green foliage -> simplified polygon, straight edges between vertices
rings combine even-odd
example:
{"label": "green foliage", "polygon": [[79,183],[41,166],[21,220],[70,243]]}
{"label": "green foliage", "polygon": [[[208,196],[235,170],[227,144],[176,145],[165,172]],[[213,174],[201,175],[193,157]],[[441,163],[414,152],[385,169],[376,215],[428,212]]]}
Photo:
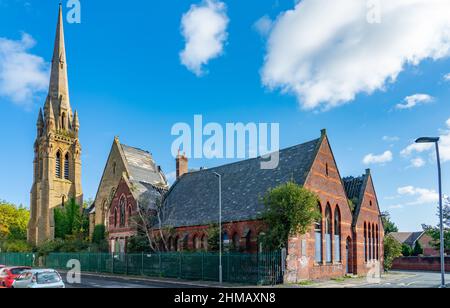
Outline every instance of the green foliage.
{"label": "green foliage", "polygon": [[[432,239],[431,245],[436,249],[439,250],[440,248],[440,230],[439,228],[435,228],[427,227],[426,230],[427,233]],[[450,230],[446,229],[445,231],[444,229],[444,247],[445,251],[450,252]]]}
{"label": "green foliage", "polygon": [[402,244],[402,254],[405,258],[406,257],[412,256],[413,251],[411,247],[410,246],[406,244]]}
{"label": "green foliage", "polygon": [[418,242],[420,241],[416,241],[415,247],[414,248],[412,252],[413,257],[414,256],[418,256],[423,255],[424,252],[422,247],[420,243]]}
{"label": "green foliage", "polygon": [[389,213],[387,212],[383,212],[382,215],[382,220],[384,228],[385,235],[389,235],[387,234],[398,232],[398,228],[395,223],[391,221],[391,218]]}
{"label": "green foliage", "polygon": [[32,247],[28,244],[26,240],[10,240],[6,241],[2,241],[0,244],[0,248],[1,252],[12,253],[23,253],[30,252],[32,251]]}
{"label": "green foliage", "polygon": [[392,267],[393,261],[397,258],[402,256],[402,244],[395,239],[391,236],[386,236],[384,240],[384,267],[386,271],[390,270]]}
{"label": "green foliage", "polygon": [[304,188],[294,183],[290,182],[279,186],[269,191],[263,199],[266,209],[263,215],[263,219],[267,226],[270,226],[264,238],[264,247],[269,250],[282,248],[286,247],[289,236],[302,235],[306,233],[316,220],[320,219],[320,214],[317,207],[319,201],[316,195]]}
{"label": "green foliage", "polygon": [[91,252],[108,252],[109,250],[109,245],[107,240],[106,227],[103,225],[96,225],[94,229],[92,237],[91,246]]}
{"label": "green foliage", "polygon": [[208,247],[208,251],[214,252],[219,250],[220,242],[220,236],[219,225],[217,224],[213,224],[211,225],[210,225],[207,231]]}
{"label": "green foliage", "polygon": [[86,237],[89,230],[89,220],[86,214],[84,216],[83,209],[76,203],[75,199],[71,199],[69,203],[65,207],[59,208],[54,209],[55,231],[55,238],[60,239],[64,239],[68,236],[74,236],[80,239]]}
{"label": "green foliage", "polygon": [[131,237],[127,243],[126,247],[127,249],[127,253],[150,253],[152,252],[150,246],[149,241],[146,235],[142,233],[139,233],[138,235]]}
{"label": "green foliage", "polygon": [[46,256],[50,253],[62,252],[63,253],[68,253],[72,252],[73,253],[86,252],[90,251],[90,246],[88,241],[71,236],[67,236],[64,240],[59,238],[52,241],[48,241],[39,246],[37,250],[39,256]]}
{"label": "green foliage", "polygon": [[0,240],[6,241],[7,240],[15,241],[16,240],[26,240],[27,232],[27,226],[30,218],[30,214],[28,210],[21,206],[18,207],[12,204],[0,200]]}

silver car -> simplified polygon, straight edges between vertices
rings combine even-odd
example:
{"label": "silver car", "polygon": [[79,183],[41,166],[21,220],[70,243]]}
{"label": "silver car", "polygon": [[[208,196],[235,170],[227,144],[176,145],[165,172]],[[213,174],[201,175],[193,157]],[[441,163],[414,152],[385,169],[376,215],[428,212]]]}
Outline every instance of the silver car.
{"label": "silver car", "polygon": [[29,270],[22,273],[15,281],[11,287],[19,289],[29,288],[33,289],[50,288],[65,288],[65,285],[60,275],[57,271],[50,269],[38,269],[34,270]]}

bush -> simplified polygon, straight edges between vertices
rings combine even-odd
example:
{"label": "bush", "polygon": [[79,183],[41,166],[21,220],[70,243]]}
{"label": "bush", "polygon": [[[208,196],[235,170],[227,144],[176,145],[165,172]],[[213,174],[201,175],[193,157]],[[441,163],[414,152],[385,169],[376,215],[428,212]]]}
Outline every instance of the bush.
{"label": "bush", "polygon": [[269,191],[264,198],[265,210],[263,215],[263,219],[267,226],[270,226],[264,238],[264,245],[268,250],[285,248],[288,240],[289,236],[296,236],[305,234],[313,224],[316,221],[321,217],[317,207],[319,200],[315,194],[304,188],[292,182],[289,182]]}
{"label": "bush", "polygon": [[423,255],[424,252],[422,247],[420,243],[417,241],[413,250],[412,253],[413,256],[418,256]]}
{"label": "bush", "polygon": [[402,244],[395,239],[391,236],[386,236],[384,240],[384,267],[386,271],[390,270],[392,267],[393,261],[397,258],[402,256]]}
{"label": "bush", "polygon": [[25,253],[30,252],[32,251],[32,247],[24,240],[10,240],[12,241],[7,241],[2,243],[1,247],[0,247],[2,252],[13,253]]}
{"label": "bush", "polygon": [[405,257],[413,256],[412,255],[413,252],[412,249],[409,245],[405,244],[403,244],[402,247],[402,255]]}

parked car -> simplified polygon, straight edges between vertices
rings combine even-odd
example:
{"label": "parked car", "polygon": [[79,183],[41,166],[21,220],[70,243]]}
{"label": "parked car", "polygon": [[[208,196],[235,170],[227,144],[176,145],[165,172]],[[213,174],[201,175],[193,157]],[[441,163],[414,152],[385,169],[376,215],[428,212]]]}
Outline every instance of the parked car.
{"label": "parked car", "polygon": [[0,285],[7,288],[11,288],[14,281],[16,279],[21,275],[24,271],[31,270],[31,267],[28,267],[18,266],[16,267],[6,267],[0,270]]}
{"label": "parked car", "polygon": [[65,285],[60,275],[56,270],[50,269],[41,269],[37,270],[29,270],[22,273],[13,283],[12,288],[22,289],[29,288],[33,289],[50,288],[65,288]]}

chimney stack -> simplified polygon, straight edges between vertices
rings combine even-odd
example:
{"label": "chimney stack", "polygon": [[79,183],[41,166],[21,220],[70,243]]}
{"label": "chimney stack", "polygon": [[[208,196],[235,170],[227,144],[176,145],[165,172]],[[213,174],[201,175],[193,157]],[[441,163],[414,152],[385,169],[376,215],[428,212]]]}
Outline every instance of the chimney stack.
{"label": "chimney stack", "polygon": [[181,155],[179,151],[177,158],[176,159],[176,174],[177,180],[185,174],[188,173],[188,159],[184,153]]}

